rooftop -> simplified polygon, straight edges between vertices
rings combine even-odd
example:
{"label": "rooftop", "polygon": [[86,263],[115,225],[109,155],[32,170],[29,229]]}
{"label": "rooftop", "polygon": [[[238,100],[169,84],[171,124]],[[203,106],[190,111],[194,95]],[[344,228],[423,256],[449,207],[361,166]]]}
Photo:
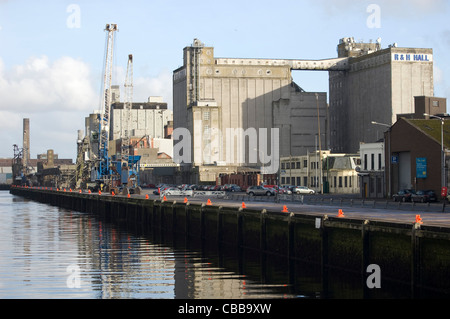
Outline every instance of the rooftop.
{"label": "rooftop", "polygon": [[[418,119],[408,120],[404,119],[418,129],[426,134],[439,143],[441,143],[441,121],[438,119],[431,119],[427,120],[423,119]],[[450,120],[446,120],[444,123],[444,144],[446,148],[450,148]]]}

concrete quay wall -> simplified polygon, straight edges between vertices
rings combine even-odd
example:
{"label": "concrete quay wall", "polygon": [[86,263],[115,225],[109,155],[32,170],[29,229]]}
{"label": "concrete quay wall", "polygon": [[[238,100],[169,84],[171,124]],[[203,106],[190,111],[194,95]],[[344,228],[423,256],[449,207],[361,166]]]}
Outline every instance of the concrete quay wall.
{"label": "concrete quay wall", "polygon": [[333,274],[348,274],[361,277],[361,286],[367,289],[366,281],[372,273],[368,269],[369,265],[377,265],[381,271],[381,282],[406,287],[411,297],[421,296],[423,290],[444,297],[450,296],[450,228],[424,225],[353,219],[327,216],[318,217],[306,214],[276,212],[169,201],[146,199],[142,196],[116,196],[13,187],[10,192],[14,195],[72,210],[94,214],[108,221],[119,223],[131,223],[158,229],[162,235],[173,235],[182,236],[186,242],[200,242],[204,245],[216,245],[240,254],[251,251],[260,254],[264,260],[277,261],[287,260],[289,264],[300,262],[309,264],[322,272],[324,280]]}

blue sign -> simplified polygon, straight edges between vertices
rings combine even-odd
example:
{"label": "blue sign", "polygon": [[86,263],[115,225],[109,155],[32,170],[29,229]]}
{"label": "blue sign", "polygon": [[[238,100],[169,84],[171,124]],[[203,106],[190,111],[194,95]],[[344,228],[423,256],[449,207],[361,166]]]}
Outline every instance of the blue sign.
{"label": "blue sign", "polygon": [[398,156],[391,156],[391,163],[394,164],[398,164],[399,158]]}
{"label": "blue sign", "polygon": [[427,158],[416,158],[416,177],[419,178],[427,178]]}

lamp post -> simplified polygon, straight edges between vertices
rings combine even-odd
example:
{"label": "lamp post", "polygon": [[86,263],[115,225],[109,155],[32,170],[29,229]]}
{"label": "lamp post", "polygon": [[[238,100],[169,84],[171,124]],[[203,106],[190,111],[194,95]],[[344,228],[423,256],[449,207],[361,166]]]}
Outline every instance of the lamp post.
{"label": "lamp post", "polygon": [[388,171],[389,177],[388,190],[388,197],[392,196],[391,195],[391,183],[392,185],[391,178],[391,125],[382,123],[377,123],[379,122],[372,121],[371,124],[375,125],[379,125],[384,126],[389,128],[388,133],[388,163],[389,173]]}
{"label": "lamp post", "polygon": [[431,118],[435,118],[440,120],[441,122],[441,176],[441,187],[446,187],[445,168],[445,161],[444,142],[444,118],[439,116],[432,115],[425,113],[423,115]]}

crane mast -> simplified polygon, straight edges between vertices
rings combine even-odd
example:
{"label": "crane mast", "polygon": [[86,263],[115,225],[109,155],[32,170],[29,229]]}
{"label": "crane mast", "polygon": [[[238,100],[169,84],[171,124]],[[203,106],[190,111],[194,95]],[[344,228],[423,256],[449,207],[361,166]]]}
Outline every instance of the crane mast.
{"label": "crane mast", "polygon": [[106,49],[105,66],[103,82],[103,92],[101,108],[99,116],[99,162],[97,178],[100,180],[106,180],[110,177],[109,170],[109,160],[108,155],[109,139],[110,123],[111,101],[112,70],[113,66],[113,54],[115,30],[117,32],[117,24],[107,24],[105,30],[107,33],[107,42]]}
{"label": "crane mast", "polygon": [[128,57],[127,72],[124,86],[125,88],[125,96],[124,111],[125,113],[123,124],[124,129],[123,132],[121,153],[122,167],[126,166],[127,167],[129,166],[130,144],[131,133],[130,130],[131,114],[133,98],[133,57],[130,53]]}

